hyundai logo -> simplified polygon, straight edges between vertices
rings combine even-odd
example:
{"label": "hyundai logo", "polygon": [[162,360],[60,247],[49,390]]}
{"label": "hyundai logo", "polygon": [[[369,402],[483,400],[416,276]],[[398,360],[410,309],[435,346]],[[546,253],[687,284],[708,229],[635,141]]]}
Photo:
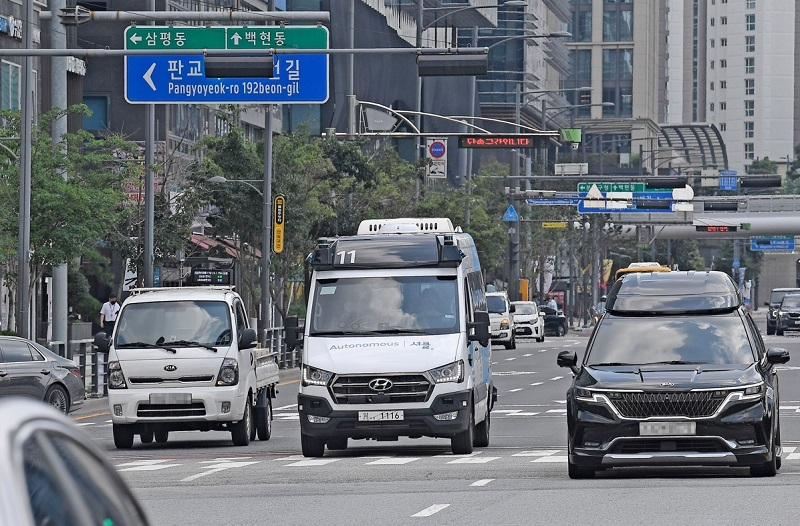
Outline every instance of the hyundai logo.
{"label": "hyundai logo", "polygon": [[370,381],[368,385],[371,389],[375,391],[382,392],[389,390],[393,386],[393,382],[389,379],[385,378],[377,378]]}
{"label": "hyundai logo", "polygon": [[177,370],[177,366],[170,364],[171,365],[166,365],[164,368],[165,371],[172,372]]}

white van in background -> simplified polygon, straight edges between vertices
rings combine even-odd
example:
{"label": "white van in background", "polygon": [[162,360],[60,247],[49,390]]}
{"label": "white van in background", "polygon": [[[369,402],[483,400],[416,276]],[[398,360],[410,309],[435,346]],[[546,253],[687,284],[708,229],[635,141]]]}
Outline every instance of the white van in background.
{"label": "white van in background", "polygon": [[486,293],[486,298],[491,325],[491,339],[493,343],[499,343],[503,345],[508,349],[516,349],[516,327],[514,313],[516,309],[509,299],[505,291]]}
{"label": "white van in background", "polygon": [[306,457],[321,457],[327,449],[345,449],[350,438],[395,441],[400,437],[438,437],[450,439],[453,454],[467,454],[489,444],[491,410],[497,395],[492,383],[489,342],[489,321],[478,254],[471,236],[454,228],[447,218],[375,220],[362,222],[357,235],[321,240],[309,259],[313,272],[306,286],[309,294],[304,328],[299,328],[297,316],[285,319],[286,341],[289,346],[302,345],[302,375],[298,398],[302,451]]}

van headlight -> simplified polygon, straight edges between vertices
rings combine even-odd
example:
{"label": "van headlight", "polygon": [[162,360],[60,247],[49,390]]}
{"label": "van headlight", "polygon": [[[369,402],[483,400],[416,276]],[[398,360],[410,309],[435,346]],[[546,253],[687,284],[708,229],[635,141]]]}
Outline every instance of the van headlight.
{"label": "van headlight", "polygon": [[127,386],[119,361],[111,361],[107,363],[108,386],[109,389],[125,389]]}
{"label": "van headlight", "polygon": [[303,367],[302,382],[302,386],[327,386],[327,385],[333,376],[333,373],[307,365]]}
{"label": "van headlight", "polygon": [[464,380],[464,364],[463,359],[450,364],[434,369],[428,371],[428,373],[434,381],[436,383],[441,383],[454,382],[459,383]]}
{"label": "van headlight", "polygon": [[225,358],[219,371],[216,386],[228,386],[237,385],[239,378],[239,372],[237,359],[232,358]]}

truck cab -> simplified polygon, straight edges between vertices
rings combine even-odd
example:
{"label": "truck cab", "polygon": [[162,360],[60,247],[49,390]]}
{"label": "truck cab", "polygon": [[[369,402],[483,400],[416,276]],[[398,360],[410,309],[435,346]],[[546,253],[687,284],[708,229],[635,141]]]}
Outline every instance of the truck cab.
{"label": "truck cab", "polygon": [[491,378],[489,320],[477,251],[471,237],[452,226],[448,219],[402,219],[363,221],[357,235],[321,240],[308,259],[313,271],[309,281],[307,313],[302,329],[296,318],[286,318],[286,344],[303,346],[298,404],[303,455],[310,457],[324,456],[324,449],[345,449],[350,438],[395,441],[402,437],[439,437],[449,439],[453,453],[465,454],[489,444],[490,413],[497,396]]}

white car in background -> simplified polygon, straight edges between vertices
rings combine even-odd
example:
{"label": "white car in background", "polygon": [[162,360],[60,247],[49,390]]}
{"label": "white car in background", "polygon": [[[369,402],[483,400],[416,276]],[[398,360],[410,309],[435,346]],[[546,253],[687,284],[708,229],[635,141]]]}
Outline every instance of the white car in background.
{"label": "white car in background", "polygon": [[516,327],[516,334],[521,336],[523,335],[532,336],[538,342],[543,342],[545,338],[544,335],[544,315],[540,312],[536,303],[532,301],[516,301],[511,303],[515,306],[514,316]]}
{"label": "white car in background", "polygon": [[515,308],[509,300],[506,292],[487,292],[486,299],[491,325],[491,339],[493,343],[498,343],[503,345],[508,349],[516,349],[515,320],[514,316]]}

